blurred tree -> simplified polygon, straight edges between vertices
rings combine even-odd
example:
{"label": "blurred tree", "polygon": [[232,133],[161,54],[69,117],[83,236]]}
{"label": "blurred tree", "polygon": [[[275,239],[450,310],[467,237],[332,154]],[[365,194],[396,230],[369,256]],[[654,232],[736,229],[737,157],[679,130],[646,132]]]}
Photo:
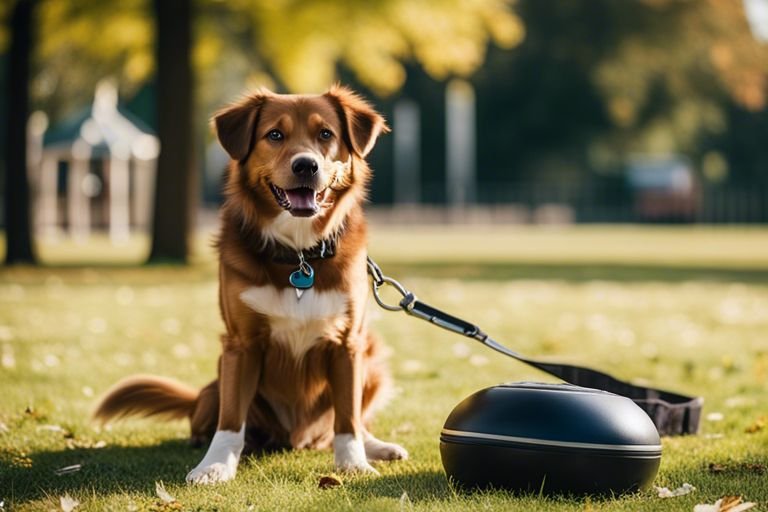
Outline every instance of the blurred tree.
{"label": "blurred tree", "polygon": [[197,192],[195,185],[197,175],[193,166],[195,152],[194,135],[193,97],[194,85],[191,56],[192,42],[192,0],[153,0],[156,25],[157,100],[156,105],[158,131],[161,147],[157,167],[150,262],[169,261],[186,262],[189,254],[189,243],[195,211]]}
{"label": "blurred tree", "polygon": [[96,81],[106,76],[116,77],[123,95],[136,91],[157,69],[158,127],[161,142],[151,260],[186,259],[195,176],[190,170],[194,147],[185,127],[205,125],[192,114],[192,77],[188,63],[193,60],[197,76],[204,76],[202,93],[206,113],[241,90],[246,80],[290,91],[321,91],[334,81],[338,64],[344,63],[361,82],[380,94],[390,94],[402,85],[406,74],[402,62],[417,61],[432,77],[443,78],[451,74],[468,75],[482,64],[489,41],[508,48],[522,40],[523,26],[510,9],[510,0],[427,0],[416,3],[405,0],[379,0],[372,2],[350,2],[335,0],[280,0],[270,3],[242,0],[225,3],[213,0],[196,0],[195,5],[206,14],[193,21],[198,29],[194,48],[191,41],[191,0],[180,2],[152,0],[152,9],[157,21],[156,61],[152,60],[152,31],[147,0],[122,0],[118,5],[98,0],[63,2],[50,0],[41,3],[41,41],[36,56],[36,71],[32,84],[32,96],[36,106],[46,111],[54,123],[68,112],[90,101]]}
{"label": "blurred tree", "polygon": [[[683,152],[697,160],[713,148],[746,148],[744,143],[733,144],[756,127],[764,123],[768,75],[768,46],[755,41],[749,29],[741,2],[712,0],[685,2],[670,0],[636,0],[628,3],[609,0],[521,0],[516,9],[526,25],[526,40],[513,52],[491,51],[485,65],[474,79],[478,89],[479,140],[488,141],[479,166],[489,181],[539,180],[553,182],[583,181],[586,168],[608,173],[620,170],[628,155],[635,153]],[[744,160],[764,161],[765,154],[752,145],[749,156],[737,155]],[[501,165],[498,154],[505,154],[505,163]],[[745,166],[733,171],[745,173]]]}
{"label": "blurred tree", "polygon": [[29,115],[29,91],[31,50],[33,46],[35,0],[17,0],[10,15],[10,45],[8,58],[6,94],[7,112],[4,201],[5,209],[6,247],[5,264],[32,263],[36,260],[31,237],[31,219],[29,185],[27,169],[27,122]]}
{"label": "blurred tree", "polygon": [[468,76],[483,63],[489,41],[508,49],[522,41],[524,30],[519,18],[512,12],[510,0],[379,0],[368,2],[355,2],[332,0],[279,0],[271,2],[255,2],[248,0],[236,0],[227,4],[234,10],[238,10],[253,22],[252,43],[287,87],[295,91],[318,91],[328,86],[337,76],[336,64],[342,62],[351,69],[359,81],[380,95],[392,94],[404,84],[406,72],[403,61],[415,60],[434,78],[443,79],[452,74]]}
{"label": "blurred tree", "polygon": [[154,69],[152,24],[147,0],[122,0],[117,4],[100,0],[56,1],[49,0],[41,2],[39,19],[40,29],[40,42],[35,53],[35,71],[32,83],[32,98],[38,108],[42,108],[54,123],[64,115],[81,108],[92,101],[96,83],[106,77],[112,77],[118,82],[121,95],[129,98],[150,78]]}
{"label": "blurred tree", "polygon": [[742,2],[714,0],[706,0],[694,3],[669,0],[644,0],[613,15],[622,36],[619,42],[593,69],[593,80],[604,98],[610,118],[618,129],[613,140],[630,150],[693,152],[702,136],[723,133],[727,128],[726,110],[728,101],[755,113],[765,108],[768,89],[768,45],[761,45],[751,34]]}

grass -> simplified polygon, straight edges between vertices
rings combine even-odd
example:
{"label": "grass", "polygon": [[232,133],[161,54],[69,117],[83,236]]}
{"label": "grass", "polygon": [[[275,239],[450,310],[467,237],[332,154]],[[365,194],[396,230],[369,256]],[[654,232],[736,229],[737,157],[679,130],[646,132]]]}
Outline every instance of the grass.
{"label": "grass", "polygon": [[[9,510],[59,510],[59,497],[67,493],[81,503],[77,510],[174,510],[177,505],[162,503],[154,491],[160,480],[184,510],[656,510],[692,510],[695,503],[712,503],[723,495],[740,495],[764,509],[768,504],[768,336],[768,231],[761,229],[655,229],[596,227],[552,230],[374,229],[371,251],[387,273],[399,278],[425,301],[474,321],[498,339],[524,354],[604,368],[620,377],[706,397],[700,435],[664,439],[664,454],[656,485],[674,487],[691,482],[698,490],[686,496],[662,500],[652,491],[608,499],[515,495],[501,491],[460,494],[447,482],[439,459],[438,438],[445,417],[462,398],[481,388],[510,380],[550,380],[546,376],[482,347],[403,315],[371,309],[373,325],[392,349],[391,364],[397,387],[391,404],[379,415],[373,432],[408,447],[411,460],[379,465],[380,478],[342,476],[342,487],[318,490],[318,479],[333,472],[331,452],[291,452],[244,460],[235,481],[214,487],[187,487],[182,478],[203,456],[203,450],[186,447],[187,423],[129,420],[101,430],[87,420],[97,396],[118,378],[138,372],[168,375],[199,386],[214,376],[221,322],[218,315],[216,272],[211,253],[203,250],[191,267],[70,266],[85,249],[64,245],[43,248],[51,267],[10,269],[0,272],[0,499]],[[126,250],[112,254],[111,263],[127,263]],[[57,476],[56,471],[79,463],[77,472]]]}

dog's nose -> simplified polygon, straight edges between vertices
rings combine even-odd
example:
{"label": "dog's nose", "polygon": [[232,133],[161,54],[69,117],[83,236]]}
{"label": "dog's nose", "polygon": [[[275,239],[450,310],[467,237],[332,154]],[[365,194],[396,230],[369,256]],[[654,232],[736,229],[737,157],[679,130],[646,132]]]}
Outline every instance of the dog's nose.
{"label": "dog's nose", "polygon": [[314,158],[302,156],[296,159],[292,164],[292,170],[295,175],[302,177],[308,177],[313,176],[317,173],[319,168],[318,163]]}

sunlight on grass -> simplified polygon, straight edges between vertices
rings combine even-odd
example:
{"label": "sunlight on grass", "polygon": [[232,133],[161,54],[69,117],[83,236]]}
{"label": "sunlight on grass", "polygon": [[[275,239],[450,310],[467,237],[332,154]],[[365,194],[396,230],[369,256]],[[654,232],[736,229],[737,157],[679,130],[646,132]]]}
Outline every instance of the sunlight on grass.
{"label": "sunlight on grass", "polygon": [[[82,504],[77,510],[165,510],[154,490],[159,480],[185,510],[435,510],[691,510],[696,503],[712,503],[722,495],[740,495],[765,507],[768,433],[765,392],[768,387],[768,286],[765,281],[713,279],[618,279],[569,279],[565,269],[556,278],[498,279],[462,279],[461,275],[429,277],[428,266],[409,265],[420,258],[473,258],[466,247],[436,252],[437,244],[455,239],[446,232],[404,235],[403,254],[394,250],[395,232],[382,231],[373,244],[381,258],[425,301],[478,323],[487,333],[526,355],[602,368],[618,377],[705,397],[705,408],[700,435],[664,439],[664,455],[656,484],[673,488],[688,482],[698,489],[690,495],[663,500],[651,491],[621,498],[587,500],[514,495],[498,491],[465,495],[455,493],[446,481],[439,458],[438,437],[445,417],[460,400],[478,389],[511,380],[551,380],[544,375],[471,342],[404,315],[371,308],[372,323],[392,350],[390,362],[395,378],[395,394],[389,406],[378,415],[372,430],[382,438],[404,444],[412,455],[408,461],[379,465],[380,478],[342,476],[343,486],[318,490],[319,478],[333,471],[331,452],[289,452],[244,461],[235,482],[211,488],[187,487],[183,475],[201,459],[204,450],[186,447],[187,423],[132,420],[101,429],[88,422],[88,415],[99,395],[116,380],[132,373],[158,373],[201,386],[214,377],[222,324],[218,314],[216,270],[212,260],[186,267],[104,268],[17,268],[0,271],[0,497],[11,510],[59,510],[59,497],[67,493]],[[737,265],[750,260],[760,274],[766,253],[743,255],[763,244],[764,232],[744,230],[737,235],[712,231],[680,230],[676,247],[660,246],[645,261],[681,260],[706,267]],[[595,239],[593,261],[608,255],[619,264],[622,242],[607,239],[599,243],[598,228],[586,232]],[[543,254],[555,243],[556,234],[520,234],[532,252],[536,238]],[[501,233],[495,257],[514,250],[517,233]],[[717,247],[706,254],[684,255],[683,247],[703,247],[700,235]],[[567,264],[576,253],[587,250],[564,246],[559,250]],[[585,234],[561,233],[565,246]],[[473,242],[480,234],[464,233],[462,239]],[[646,235],[659,241],[664,233]]]}

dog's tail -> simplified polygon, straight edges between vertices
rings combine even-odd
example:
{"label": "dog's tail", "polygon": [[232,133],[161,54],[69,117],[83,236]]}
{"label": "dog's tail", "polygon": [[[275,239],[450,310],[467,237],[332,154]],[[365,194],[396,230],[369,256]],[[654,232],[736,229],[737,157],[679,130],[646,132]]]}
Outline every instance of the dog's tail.
{"label": "dog's tail", "polygon": [[156,376],[139,375],[126,378],[114,385],[100,401],[92,417],[104,423],[111,419],[134,415],[144,417],[159,416],[171,419],[178,419],[191,416],[194,410],[199,391],[174,380]]}

